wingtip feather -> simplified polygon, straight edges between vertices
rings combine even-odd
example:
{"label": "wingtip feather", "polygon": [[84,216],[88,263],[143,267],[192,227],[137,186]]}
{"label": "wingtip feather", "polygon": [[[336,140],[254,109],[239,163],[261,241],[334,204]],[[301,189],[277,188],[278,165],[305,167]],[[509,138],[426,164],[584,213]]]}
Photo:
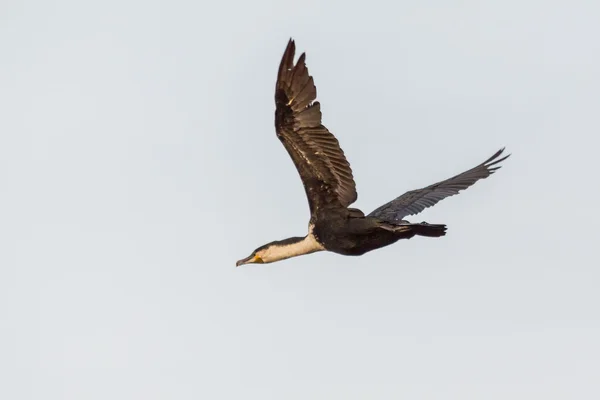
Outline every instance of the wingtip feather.
{"label": "wingtip feather", "polygon": [[511,154],[509,154],[503,157],[498,159],[503,153],[505,151],[505,147],[503,147],[483,163],[484,166],[489,169],[491,167],[505,160],[511,156]]}

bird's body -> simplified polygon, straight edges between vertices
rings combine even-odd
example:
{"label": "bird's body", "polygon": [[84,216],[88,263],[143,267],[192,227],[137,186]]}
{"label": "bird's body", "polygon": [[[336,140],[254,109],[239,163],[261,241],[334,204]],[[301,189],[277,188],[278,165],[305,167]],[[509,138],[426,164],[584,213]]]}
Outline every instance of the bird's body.
{"label": "bird's body", "polygon": [[357,209],[348,207],[358,199],[351,168],[337,140],[321,122],[320,104],[316,101],[316,88],[305,64],[304,53],[294,66],[295,43],[290,39],[280,65],[275,94],[275,126],[277,134],[295,164],[304,185],[311,214],[308,233],[305,237],[296,237],[269,243],[256,249],[250,256],[237,262],[237,265],[252,263],[267,263],[324,250],[344,255],[358,255],[416,236],[438,237],[446,235],[446,226],[423,223],[410,223],[403,218],[418,213],[447,197],[453,195],[490,175],[499,167],[495,165],[508,157],[498,158],[502,153],[503,149],[483,163],[470,170],[449,179],[421,189],[411,191],[385,204],[367,215]]}
{"label": "bird's body", "polygon": [[445,225],[413,224],[406,221],[399,223],[390,223],[374,217],[362,216],[357,213],[348,213],[343,210],[336,210],[321,216],[317,215],[313,225],[309,231],[326,250],[343,255],[357,256],[378,248],[392,244],[401,239],[407,239],[419,234],[433,236],[443,236],[445,232]]}

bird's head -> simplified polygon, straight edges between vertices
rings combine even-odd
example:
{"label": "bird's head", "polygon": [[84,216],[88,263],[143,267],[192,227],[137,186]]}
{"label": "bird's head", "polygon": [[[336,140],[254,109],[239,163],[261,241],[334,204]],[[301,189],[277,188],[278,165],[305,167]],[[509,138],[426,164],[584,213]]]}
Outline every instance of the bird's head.
{"label": "bird's head", "polygon": [[275,262],[285,258],[283,252],[281,251],[283,246],[284,246],[283,241],[275,241],[264,245],[258,248],[252,252],[250,256],[247,257],[236,262],[236,267],[241,265],[255,263],[259,264]]}
{"label": "bird's head", "polygon": [[262,246],[255,250],[247,257],[237,261],[236,263],[236,267],[246,264],[258,263],[261,264],[265,262],[262,257],[263,255],[264,257],[265,250],[265,246]]}

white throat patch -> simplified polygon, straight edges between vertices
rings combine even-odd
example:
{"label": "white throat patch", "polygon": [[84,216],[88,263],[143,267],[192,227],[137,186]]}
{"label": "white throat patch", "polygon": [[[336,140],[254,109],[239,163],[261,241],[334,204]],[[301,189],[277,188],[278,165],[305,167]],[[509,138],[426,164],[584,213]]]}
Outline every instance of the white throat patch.
{"label": "white throat patch", "polygon": [[301,241],[284,245],[274,245],[263,250],[259,255],[265,264],[289,258],[325,250],[325,249],[315,238],[312,232],[312,229],[309,229],[309,234]]}

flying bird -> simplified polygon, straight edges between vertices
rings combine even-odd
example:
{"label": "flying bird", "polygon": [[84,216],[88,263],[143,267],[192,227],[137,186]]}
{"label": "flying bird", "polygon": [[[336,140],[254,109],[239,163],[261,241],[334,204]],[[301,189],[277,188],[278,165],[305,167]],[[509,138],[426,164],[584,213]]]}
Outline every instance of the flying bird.
{"label": "flying bird", "polygon": [[296,167],[304,186],[310,211],[310,218],[307,235],[271,242],[256,249],[247,257],[236,262],[236,266],[252,263],[269,263],[321,251],[328,251],[344,255],[355,256],[392,244],[401,239],[409,239],[415,236],[440,237],[446,235],[446,226],[442,224],[412,223],[403,218],[417,214],[447,197],[455,195],[481,179],[486,178],[500,168],[498,164],[510,156],[500,157],[505,149],[500,149],[490,158],[473,168],[451,178],[420,189],[410,191],[385,204],[366,215],[361,210],[348,207],[357,200],[357,192],[351,168],[336,138],[323,124],[320,104],[316,99],[316,87],[305,63],[305,52],[294,65],[295,42],[290,38],[279,67],[275,90],[275,126],[277,136],[289,154]]}

